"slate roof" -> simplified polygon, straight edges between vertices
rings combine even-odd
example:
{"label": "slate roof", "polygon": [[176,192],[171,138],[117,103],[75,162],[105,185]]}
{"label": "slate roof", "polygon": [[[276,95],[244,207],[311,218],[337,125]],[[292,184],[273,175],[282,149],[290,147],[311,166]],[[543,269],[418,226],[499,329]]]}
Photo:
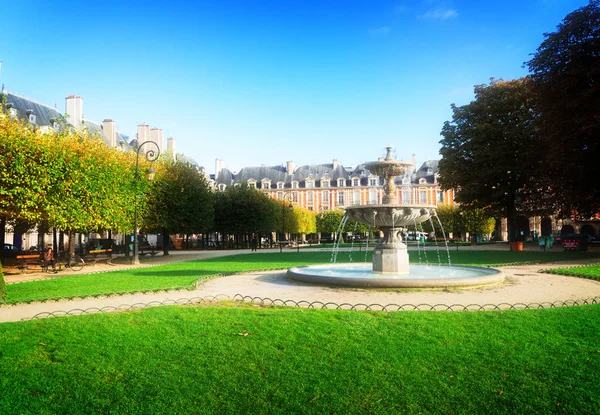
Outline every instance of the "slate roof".
{"label": "slate roof", "polygon": [[[29,113],[35,114],[36,118],[34,125],[41,127],[46,127],[53,128],[54,121],[64,117],[57,108],[41,103],[29,98],[20,95],[10,91],[3,89],[0,95],[0,99],[6,99],[7,107],[17,109],[17,117],[20,119],[29,119]],[[102,125],[96,122],[88,120],[83,121],[84,126],[90,134],[98,133],[103,139],[108,146],[110,144],[108,139],[103,133],[103,129]],[[132,151],[133,147],[129,143],[128,137],[117,131],[116,134],[116,143],[118,148],[127,151]]]}
{"label": "slate roof", "polygon": [[[316,188],[320,187],[321,178],[328,178],[330,182],[329,187],[336,188],[339,177],[346,180],[346,186],[351,184],[347,181],[359,177],[362,186],[367,186],[369,177],[373,175],[366,167],[367,163],[362,163],[353,168],[347,168],[340,164],[334,169],[333,164],[304,165],[297,167],[293,174],[287,174],[285,166],[270,166],[244,167],[238,173],[234,173],[224,167],[217,175],[211,176],[217,186],[221,184],[228,186],[234,183],[244,183],[250,180],[255,180],[257,188],[262,188],[262,181],[266,179],[271,182],[271,189],[275,189],[275,185],[279,182],[284,182],[284,189],[290,189],[294,181],[298,181],[298,188],[306,188],[306,179],[314,179]],[[434,184],[434,175],[437,171],[438,160],[428,160],[416,171],[409,171],[406,176],[398,176],[394,182],[400,185],[404,177],[409,176],[412,185],[418,184],[420,178],[425,178],[429,184]],[[381,178],[378,184],[382,184]]]}
{"label": "slate roof", "polygon": [[3,89],[0,95],[0,99],[6,99],[6,103],[9,108],[13,108],[17,110],[17,117],[20,119],[28,119],[28,111],[31,111],[36,117],[35,125],[52,127],[54,120],[59,118],[63,115],[55,108]]}

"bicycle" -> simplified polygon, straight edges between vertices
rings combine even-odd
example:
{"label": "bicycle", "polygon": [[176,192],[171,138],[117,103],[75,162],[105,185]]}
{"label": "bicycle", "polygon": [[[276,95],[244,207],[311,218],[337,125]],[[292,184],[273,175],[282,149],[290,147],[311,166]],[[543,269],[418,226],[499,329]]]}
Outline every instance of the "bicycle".
{"label": "bicycle", "polygon": [[75,254],[70,254],[66,261],[65,260],[64,265],[65,269],[69,269],[73,271],[80,271],[83,267],[85,265],[85,261],[79,256]]}

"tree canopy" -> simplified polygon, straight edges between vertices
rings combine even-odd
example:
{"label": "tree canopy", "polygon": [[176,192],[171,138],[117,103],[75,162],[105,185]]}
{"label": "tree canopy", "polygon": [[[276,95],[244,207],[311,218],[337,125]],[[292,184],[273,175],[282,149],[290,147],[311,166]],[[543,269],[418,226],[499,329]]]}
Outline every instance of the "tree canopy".
{"label": "tree canopy", "polygon": [[552,188],[559,206],[568,215],[572,209],[587,216],[597,213],[600,208],[600,150],[600,0],[591,0],[588,5],[568,14],[559,25],[556,32],[544,34],[545,39],[527,64],[530,71],[536,93],[539,115],[536,120],[536,126],[543,140],[538,149],[544,150],[548,187]]}
{"label": "tree canopy", "polygon": [[440,153],[444,156],[439,163],[439,180],[443,189],[455,188],[455,200],[468,208],[487,208],[495,215],[507,217],[510,240],[516,240],[516,211],[526,211],[531,205],[531,198],[537,191],[537,170],[540,162],[535,156],[539,141],[533,123],[535,111],[530,81],[526,78],[510,81],[494,80],[488,85],[475,86],[475,100],[469,104],[459,107],[452,105],[453,117],[451,122],[446,122],[443,127]]}

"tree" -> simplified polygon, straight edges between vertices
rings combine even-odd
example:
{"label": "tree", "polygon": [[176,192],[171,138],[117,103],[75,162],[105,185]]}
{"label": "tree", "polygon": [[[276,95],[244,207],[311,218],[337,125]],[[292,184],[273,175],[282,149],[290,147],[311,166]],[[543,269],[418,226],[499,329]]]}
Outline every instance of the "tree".
{"label": "tree", "polygon": [[468,209],[460,208],[458,212],[459,219],[457,224],[461,229],[470,234],[473,239],[480,235],[489,235],[494,231],[495,223],[495,219],[484,209],[472,208]]}
{"label": "tree", "polygon": [[182,234],[205,233],[212,229],[213,219],[213,194],[204,175],[199,172],[195,166],[168,158],[156,163],[156,180],[149,189],[146,201],[146,207],[142,210],[144,227],[151,230],[160,230],[163,236],[163,249],[167,255],[169,246],[168,239],[170,234]]}
{"label": "tree", "polygon": [[539,116],[535,122],[544,142],[538,148],[546,150],[545,160],[548,183],[564,213],[570,214],[573,209],[584,215],[596,214],[600,208],[600,161],[599,141],[600,133],[600,20],[600,0],[591,0],[588,5],[568,14],[558,26],[556,32],[544,34],[545,39],[539,47],[531,60],[527,62],[538,98],[537,103]]}
{"label": "tree", "polygon": [[533,155],[539,146],[533,123],[535,112],[530,81],[526,78],[510,81],[492,80],[490,85],[480,85],[475,87],[475,100],[467,105],[459,107],[452,104],[453,118],[451,122],[445,122],[441,134],[444,138],[440,141],[442,158],[439,163],[440,182],[443,189],[455,189],[455,200],[467,208],[488,208],[494,215],[507,217],[509,237],[511,241],[516,241],[516,211],[526,211],[531,205],[531,199],[538,190],[536,160]]}

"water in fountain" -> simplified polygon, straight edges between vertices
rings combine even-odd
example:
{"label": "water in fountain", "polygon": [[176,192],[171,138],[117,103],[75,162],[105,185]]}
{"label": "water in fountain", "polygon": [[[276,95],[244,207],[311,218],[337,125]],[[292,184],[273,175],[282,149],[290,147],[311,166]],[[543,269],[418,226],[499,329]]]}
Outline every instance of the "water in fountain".
{"label": "water in fountain", "polygon": [[[500,281],[504,279],[503,273],[489,268],[445,266],[413,265],[409,266],[407,247],[403,242],[400,230],[414,223],[415,227],[435,216],[435,205],[406,205],[397,203],[395,177],[404,174],[412,167],[411,163],[393,160],[392,147],[388,147],[385,159],[364,166],[372,173],[384,178],[384,192],[383,203],[378,205],[356,206],[347,207],[344,224],[348,217],[358,222],[378,227],[383,233],[383,237],[376,243],[373,253],[372,265],[364,264],[337,264],[290,268],[287,273],[290,278],[302,281],[332,285],[338,285],[356,287],[436,287],[478,285]],[[336,261],[337,253],[332,253],[332,260]]]}

